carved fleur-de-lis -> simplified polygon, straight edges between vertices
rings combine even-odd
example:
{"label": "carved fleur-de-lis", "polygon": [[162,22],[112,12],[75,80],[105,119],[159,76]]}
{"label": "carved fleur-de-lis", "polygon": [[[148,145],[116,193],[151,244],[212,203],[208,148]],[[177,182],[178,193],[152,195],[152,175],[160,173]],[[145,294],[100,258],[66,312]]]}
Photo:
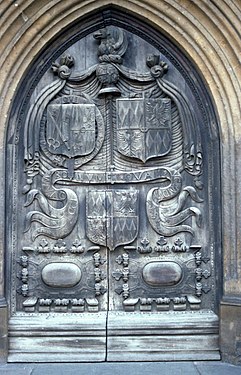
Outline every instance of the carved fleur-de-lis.
{"label": "carved fleur-de-lis", "polygon": [[158,240],[156,242],[158,246],[155,246],[154,251],[158,253],[163,252],[168,252],[169,250],[169,246],[167,245],[167,241],[164,236],[160,236]]}
{"label": "carved fleur-de-lis", "polygon": [[176,241],[175,239],[175,242],[174,242],[176,246],[180,246],[184,243],[183,242],[179,237]]}
{"label": "carved fleur-de-lis", "polygon": [[174,241],[174,246],[172,247],[172,251],[175,252],[186,252],[188,249],[188,247],[182,244],[184,243],[180,238],[176,238],[178,239]]}
{"label": "carved fleur-de-lis", "polygon": [[202,291],[206,294],[211,290],[210,286],[207,284],[203,285],[202,286]]}
{"label": "carved fleur-de-lis", "polygon": [[202,283],[198,282],[197,284],[196,282],[196,293],[195,291],[196,296],[200,297],[202,294],[202,290],[203,286]]}
{"label": "carved fleur-de-lis", "polygon": [[71,249],[70,247],[70,252],[73,253],[83,253],[85,251],[85,247],[81,245],[81,243],[77,238],[72,244]]}
{"label": "carved fleur-de-lis", "polygon": [[23,283],[27,283],[28,281],[28,277],[29,275],[28,270],[27,268],[23,268],[21,272],[21,279]]}
{"label": "carved fleur-de-lis", "polygon": [[144,245],[142,246],[146,248],[149,244],[149,240],[145,237],[145,239],[144,237],[142,241],[141,239],[141,244]]}
{"label": "carved fleur-de-lis", "polygon": [[196,276],[196,280],[199,281],[201,280],[202,276],[202,269],[201,268],[197,268],[195,271]]}
{"label": "carved fleur-de-lis", "polygon": [[58,239],[55,244],[53,250],[56,253],[63,253],[67,252],[66,244],[62,239]]}
{"label": "carved fleur-de-lis", "polygon": [[139,253],[151,253],[152,251],[152,247],[150,246],[149,245],[150,242],[149,241],[145,236],[141,241],[141,245],[143,246],[138,246],[138,249]]}
{"label": "carved fleur-de-lis", "polygon": [[121,279],[122,275],[122,271],[120,269],[116,269],[116,270],[112,272],[112,275],[115,280],[118,281]]}
{"label": "carved fleur-de-lis", "polygon": [[95,296],[99,296],[104,294],[105,292],[106,294],[107,289],[104,287],[105,286],[99,283],[96,283],[95,286]]}
{"label": "carved fleur-de-lis", "polygon": [[101,257],[101,255],[99,253],[95,253],[93,256],[94,263],[95,267],[97,267],[104,264],[105,263],[105,259]]}
{"label": "carved fleur-de-lis", "polygon": [[123,279],[123,281],[127,282],[129,278],[129,269],[127,268],[122,269],[124,270],[117,269],[114,271],[112,273],[113,278],[117,281],[119,281],[122,277]]}
{"label": "carved fleur-de-lis", "polygon": [[129,262],[129,258],[128,254],[123,254],[122,259],[123,257],[123,266],[126,267],[128,266]]}
{"label": "carved fleur-de-lis", "polygon": [[21,294],[25,297],[27,297],[29,292],[29,289],[28,284],[23,284],[21,287]]}
{"label": "carved fleur-de-lis", "polygon": [[127,282],[129,278],[129,269],[128,268],[124,268],[122,271],[122,275],[124,283],[125,282]]}
{"label": "carved fleur-de-lis", "polygon": [[122,294],[124,299],[128,298],[129,296],[129,286],[126,282],[124,285],[123,283],[123,287]]}
{"label": "carved fleur-de-lis", "polygon": [[206,280],[209,276],[210,277],[211,274],[209,270],[205,269],[206,270],[202,271],[202,274]]}
{"label": "carved fleur-de-lis", "polygon": [[121,254],[123,255],[119,255],[116,259],[116,264],[117,262],[120,266],[123,262],[123,266],[126,267],[128,266],[129,262],[129,255],[127,254]]}
{"label": "carved fleur-de-lis", "polygon": [[22,267],[27,267],[28,265],[28,256],[24,255],[20,257],[20,263]]}
{"label": "carved fleur-de-lis", "polygon": [[211,274],[209,270],[207,269],[204,270],[200,268],[197,268],[195,272],[196,274],[196,278],[198,281],[201,280],[201,279],[203,276],[206,280],[209,276],[210,277]]}
{"label": "carved fleur-de-lis", "polygon": [[39,243],[38,248],[37,246],[37,251],[40,253],[45,253],[50,252],[49,244],[47,240],[43,238]]}
{"label": "carved fleur-de-lis", "polygon": [[167,244],[167,242],[164,236],[160,236],[157,242],[156,242],[159,246],[163,246]]}
{"label": "carved fleur-de-lis", "polygon": [[202,253],[201,252],[197,252],[195,255],[195,261],[197,266],[201,265],[202,259]]}

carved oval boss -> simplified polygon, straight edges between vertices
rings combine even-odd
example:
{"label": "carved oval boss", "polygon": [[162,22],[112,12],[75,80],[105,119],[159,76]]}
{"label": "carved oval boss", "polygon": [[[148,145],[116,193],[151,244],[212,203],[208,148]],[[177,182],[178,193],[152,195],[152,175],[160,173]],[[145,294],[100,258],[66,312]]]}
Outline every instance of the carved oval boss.
{"label": "carved oval boss", "polygon": [[160,261],[158,262],[150,262],[145,265],[142,272],[144,281],[149,285],[154,287],[169,286],[175,285],[181,280],[182,276],[182,269],[178,263],[170,261]]}
{"label": "carved oval boss", "polygon": [[61,288],[59,287],[67,288],[75,286],[80,280],[81,278],[81,271],[79,267],[75,264],[70,262],[68,263],[57,262],[53,262],[48,264],[42,269],[42,279],[46,285],[50,286],[51,287],[56,287]]}

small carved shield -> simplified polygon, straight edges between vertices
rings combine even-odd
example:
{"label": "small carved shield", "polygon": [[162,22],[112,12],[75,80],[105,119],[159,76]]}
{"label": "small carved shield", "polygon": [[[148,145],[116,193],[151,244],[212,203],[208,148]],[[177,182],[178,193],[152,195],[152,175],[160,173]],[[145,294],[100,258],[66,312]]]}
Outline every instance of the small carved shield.
{"label": "small carved shield", "polygon": [[145,162],[150,158],[163,156],[168,154],[171,149],[172,143],[171,114],[171,99],[154,99],[117,99],[117,147],[119,152],[124,155],[133,158],[137,158]]}
{"label": "small carved shield", "polygon": [[135,240],[138,233],[139,222],[138,215],[138,205],[139,201],[138,190],[130,190],[98,191],[89,191],[87,198],[87,237],[94,243],[109,247],[110,250],[114,250],[117,246],[130,243]]}
{"label": "small carved shield", "polygon": [[50,104],[47,108],[47,121],[46,138],[49,150],[54,154],[61,154],[70,157],[82,156],[90,154],[94,150],[95,144],[95,104],[86,104],[62,103],[60,104]]}

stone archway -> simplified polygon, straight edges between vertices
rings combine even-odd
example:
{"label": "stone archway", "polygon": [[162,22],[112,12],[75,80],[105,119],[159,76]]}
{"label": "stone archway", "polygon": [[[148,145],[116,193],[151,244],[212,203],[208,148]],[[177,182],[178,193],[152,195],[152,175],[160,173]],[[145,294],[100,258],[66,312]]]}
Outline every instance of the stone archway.
{"label": "stone archway", "polygon": [[[173,16],[174,19],[174,13],[176,12],[177,14],[181,10],[177,8],[179,7],[175,5],[171,9],[166,7],[167,8],[163,9],[162,13],[159,13],[159,16],[162,15],[162,29],[166,32],[173,30],[172,31],[172,37],[178,40],[179,37],[177,35],[186,35],[183,37],[187,40],[185,41],[191,40],[191,36],[190,30],[185,33],[180,33],[180,29],[178,34],[177,30],[180,26],[178,24],[176,29],[169,25],[173,24],[172,23],[171,21]],[[210,89],[212,86],[212,76],[215,70],[214,64],[213,67],[214,70],[210,69],[207,70],[207,67],[211,66],[213,60],[208,61],[208,58],[203,66],[204,59],[203,58],[202,63],[200,59],[199,62],[199,67],[201,71],[202,69],[206,63],[206,71],[205,69],[206,79],[208,81]],[[204,10],[205,6],[207,6],[205,3],[204,5],[200,7],[195,5],[195,9],[191,9],[193,10],[189,12],[189,9],[184,7],[187,13],[183,12],[185,19],[189,19],[189,23],[186,27],[186,29],[184,24],[182,24],[183,29],[187,30],[187,28],[191,26],[193,14],[195,13],[194,11],[202,13]],[[232,103],[232,110],[230,106],[230,112],[227,106],[225,112],[223,112],[223,118],[222,116],[220,117],[224,120],[225,116],[229,116],[230,119],[232,116],[232,112],[236,117],[238,113],[237,108],[237,107],[234,100]],[[225,91],[225,88],[223,92],[220,85],[219,88],[220,90],[215,92],[215,85],[213,85],[213,91],[211,88],[211,90],[213,94],[215,93],[216,104],[220,115],[222,114],[222,106],[218,106],[219,101],[218,103],[219,91],[223,95]],[[24,68],[24,65],[21,65],[21,58],[22,57],[20,57],[18,62],[15,67],[11,70],[11,74],[13,74],[21,71],[22,68]],[[153,23],[155,18],[155,17],[153,9],[148,8],[148,5],[146,8],[145,2],[142,2],[142,10],[144,7],[146,12],[145,14],[147,17],[147,14],[153,14],[153,17],[151,19]],[[70,21],[71,18],[70,14],[74,8],[76,12],[76,10],[78,6],[76,4],[76,8],[74,5],[67,9],[66,7],[65,11],[66,16],[65,20],[67,20],[68,16]],[[194,50],[193,52],[191,48],[186,47],[186,51],[191,55],[194,61],[195,61],[195,52]],[[35,22],[35,27],[37,24],[37,18],[43,16],[44,16],[44,10],[36,13]],[[219,74],[215,77],[216,79],[216,86],[218,86],[217,82],[219,78],[220,79],[221,75],[220,73],[226,73],[222,69],[220,65],[219,67]],[[12,94],[10,89],[7,94],[3,97],[7,100],[7,97]],[[222,82],[222,87],[227,87],[229,83],[223,84]],[[26,18],[25,12],[24,10],[22,13],[23,20],[25,15]],[[237,272],[232,271],[230,271],[230,272],[237,276]],[[104,2],[98,2],[100,3],[95,5],[104,5]],[[201,46],[201,34],[199,34],[199,40]],[[16,80],[16,84],[18,81],[18,76],[17,74],[15,76]],[[231,216],[226,215],[225,216],[225,220],[226,220]],[[210,14],[212,13],[212,9],[210,6],[209,10]],[[225,168],[225,166],[229,163],[223,163],[223,168]],[[6,105],[2,107],[3,109],[3,113],[6,108]],[[222,126],[225,126],[225,121],[222,121]],[[91,10],[90,9],[92,5],[91,4],[87,6],[89,6],[88,10]],[[133,8],[135,12],[134,8],[139,6],[137,6],[132,4]],[[207,38],[205,43],[209,43],[208,38]],[[205,48],[202,49],[203,53],[205,54]],[[234,90],[237,89],[237,83],[233,86],[235,87],[236,84],[236,87]],[[201,59],[205,56],[201,54]],[[156,24],[160,23],[160,21],[159,20]],[[50,30],[50,35],[53,30],[53,28],[51,32]],[[15,115],[16,114],[13,114],[13,119]],[[229,284],[225,284],[227,285],[231,285],[230,282]],[[64,24],[63,20],[61,24]],[[211,41],[209,45],[212,45]],[[77,18],[77,13],[75,15]],[[198,46],[198,42],[196,41],[196,42]],[[25,11],[28,8],[26,7]],[[8,12],[8,9],[5,11]],[[51,30],[51,27],[48,29]],[[8,50],[6,49],[5,53]],[[234,59],[236,58],[233,55]],[[26,37],[27,39],[27,35],[26,33]],[[228,52],[224,52],[222,53],[226,53]],[[224,82],[224,78],[222,78],[223,80]],[[229,87],[231,88],[231,84]],[[232,221],[232,217],[230,220]],[[230,228],[229,226],[229,230],[230,232]],[[225,236],[226,240],[227,236]],[[19,37],[21,34],[20,32]],[[9,76],[8,79],[10,79]],[[234,228],[233,225],[232,228]],[[2,311],[4,311],[3,308]],[[29,11],[30,7],[28,10]],[[60,7],[59,10],[60,12]],[[43,24],[44,26],[44,21]],[[158,25],[157,28],[158,30]],[[36,48],[35,46],[34,49]],[[230,200],[229,203],[230,205]]]}

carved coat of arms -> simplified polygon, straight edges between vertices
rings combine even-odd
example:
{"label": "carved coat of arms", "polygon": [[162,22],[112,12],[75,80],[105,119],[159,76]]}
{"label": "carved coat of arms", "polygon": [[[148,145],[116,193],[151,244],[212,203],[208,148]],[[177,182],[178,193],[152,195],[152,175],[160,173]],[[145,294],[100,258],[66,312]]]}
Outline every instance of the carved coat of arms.
{"label": "carved coat of arms", "polygon": [[151,158],[167,155],[171,149],[172,142],[171,123],[171,100],[167,98],[149,99],[143,99],[117,99],[117,123],[118,151],[125,156],[138,158],[144,162]]}
{"label": "carved coat of arms", "polygon": [[70,157],[82,156],[90,154],[95,149],[95,123],[96,119],[95,110],[95,105],[91,104],[84,104],[64,103],[58,104],[50,104],[47,108],[47,119],[46,138],[49,150],[54,154],[61,154]]}
{"label": "carved coat of arms", "polygon": [[138,233],[139,222],[138,213],[138,205],[139,201],[138,190],[131,190],[96,191],[88,191],[87,208],[87,237],[93,242],[100,245],[107,246],[110,250],[114,250],[117,246],[130,243],[135,239]]}

